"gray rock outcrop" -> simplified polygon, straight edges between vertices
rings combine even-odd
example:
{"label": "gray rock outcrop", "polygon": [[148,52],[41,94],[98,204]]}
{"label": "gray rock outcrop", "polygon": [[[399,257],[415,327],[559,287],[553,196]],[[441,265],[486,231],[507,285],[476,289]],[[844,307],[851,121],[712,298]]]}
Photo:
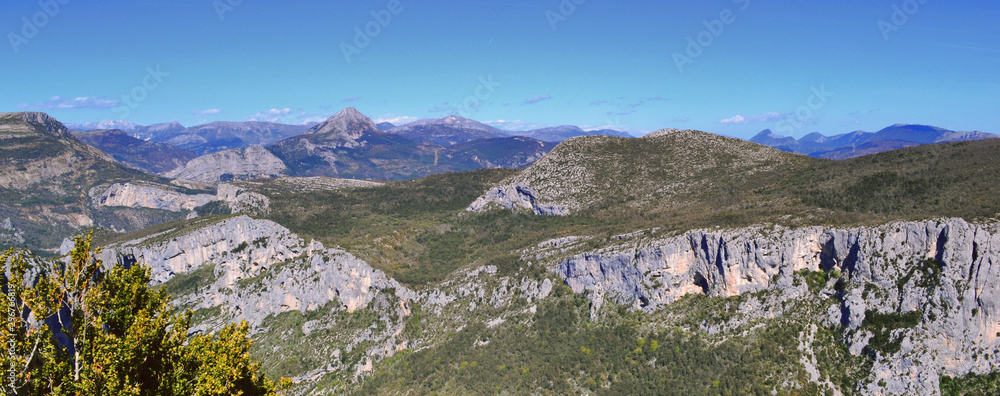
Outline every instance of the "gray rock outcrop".
{"label": "gray rock outcrop", "polygon": [[[716,296],[732,296],[772,289],[795,290],[795,271],[840,271],[840,279],[828,280],[825,292],[841,296],[839,306],[830,308],[828,319],[832,325],[841,324],[850,330],[851,353],[862,353],[872,333],[860,330],[868,313],[897,314],[921,311],[921,321],[916,327],[899,330],[902,348],[898,353],[877,356],[872,381],[864,392],[879,394],[937,394],[939,375],[961,376],[970,373],[984,374],[1000,369],[1000,228],[999,223],[971,224],[961,219],[893,223],[877,227],[845,229],[810,227],[798,229],[756,227],[733,230],[700,230],[665,238],[648,238],[567,258],[557,264],[555,270],[575,292],[586,293],[593,298],[606,297],[650,312],[693,292]],[[839,292],[833,285],[842,281]]]}
{"label": "gray rock outcrop", "polygon": [[273,177],[285,174],[287,170],[286,165],[269,151],[261,146],[249,146],[243,148],[221,151],[204,155],[191,160],[183,166],[166,173],[163,175],[170,178],[190,180],[214,184],[223,181],[224,176],[234,179],[250,179],[264,177]]}
{"label": "gray rock outcrop", "polygon": [[536,193],[529,187],[516,183],[515,184],[494,188],[490,190],[484,195],[472,203],[467,210],[471,212],[479,212],[498,207],[511,210],[527,209],[538,215],[568,215],[569,211],[566,206],[560,205],[540,205],[536,203]]}
{"label": "gray rock outcrop", "polygon": [[223,307],[225,312],[237,319],[244,319],[257,326],[268,316],[291,310],[303,311],[314,310],[332,301],[337,301],[349,312],[367,306],[380,290],[392,288],[400,298],[411,299],[414,294],[363,261],[342,250],[325,248],[320,242],[306,242],[276,223],[266,220],[256,220],[246,216],[238,216],[214,223],[204,220],[204,224],[194,224],[189,231],[172,230],[116,245],[108,246],[102,253],[102,259],[109,264],[127,260],[145,264],[152,268],[152,283],[164,283],[178,275],[193,272],[206,265],[214,265],[215,281],[202,293],[182,297],[181,303],[187,303],[196,308]]}
{"label": "gray rock outcrop", "polygon": [[93,206],[143,208],[168,210],[174,212],[188,211],[217,199],[216,196],[208,194],[185,194],[153,186],[130,183],[115,183],[100,192],[103,187],[99,186],[92,188],[90,194],[93,200]]}

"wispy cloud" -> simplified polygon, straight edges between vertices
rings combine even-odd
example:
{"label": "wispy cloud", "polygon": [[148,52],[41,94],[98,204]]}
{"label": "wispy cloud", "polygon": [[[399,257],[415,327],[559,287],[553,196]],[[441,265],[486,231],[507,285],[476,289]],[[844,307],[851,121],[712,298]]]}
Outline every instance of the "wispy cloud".
{"label": "wispy cloud", "polygon": [[351,96],[341,100],[341,102],[353,102],[362,99],[362,97],[355,96]]}
{"label": "wispy cloud", "polygon": [[499,119],[497,120],[482,121],[483,123],[494,127],[500,129],[508,131],[526,131],[548,127],[550,125],[545,125],[527,122],[522,120],[509,120]]}
{"label": "wispy cloud", "polygon": [[592,106],[596,106],[606,104],[608,103],[608,100],[604,99],[602,99],[600,100],[593,101],[589,104]]}
{"label": "wispy cloud", "polygon": [[618,111],[611,111],[606,113],[606,115],[611,116],[622,116],[629,115],[635,113],[635,110],[620,110]]}
{"label": "wispy cloud", "polygon": [[98,97],[90,97],[64,98],[60,96],[55,96],[44,102],[33,104],[22,103],[17,106],[22,109],[49,110],[105,110],[117,107],[120,103],[119,101],[105,99]]}
{"label": "wispy cloud", "polygon": [[257,121],[276,122],[280,122],[289,117],[292,113],[292,108],[284,108],[282,109],[272,109],[265,111],[253,114],[247,117],[247,121]]}
{"label": "wispy cloud", "polygon": [[194,114],[199,115],[214,115],[222,113],[221,109],[218,109],[214,108],[212,109],[207,109],[199,111],[195,111]]}
{"label": "wispy cloud", "polygon": [[538,96],[531,98],[529,98],[524,101],[524,104],[533,104],[544,101],[552,99],[553,98],[549,95],[540,95],[542,96]]}
{"label": "wispy cloud", "polygon": [[419,120],[419,117],[403,116],[390,114],[374,119],[374,122],[379,123],[388,122],[398,126],[407,124]]}
{"label": "wispy cloud", "polygon": [[723,124],[744,125],[749,124],[774,122],[786,118],[788,115],[775,112],[770,112],[765,114],[744,116],[745,115],[738,115],[728,118],[720,120],[718,123]]}

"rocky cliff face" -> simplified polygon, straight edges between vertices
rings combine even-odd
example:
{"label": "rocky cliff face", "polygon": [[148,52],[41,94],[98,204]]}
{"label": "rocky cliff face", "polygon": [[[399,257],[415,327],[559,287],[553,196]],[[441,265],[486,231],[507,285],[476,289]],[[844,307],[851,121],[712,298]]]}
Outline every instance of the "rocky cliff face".
{"label": "rocky cliff face", "polygon": [[270,200],[264,195],[249,191],[235,185],[223,183],[218,186],[216,199],[227,203],[233,213],[245,213],[257,215],[264,215],[268,213],[270,209]]}
{"label": "rocky cliff face", "polygon": [[[293,310],[314,310],[332,301],[339,301],[347,311],[353,311],[368,304],[378,290],[394,287],[401,296],[412,295],[395,281],[346,252],[336,249],[327,249],[318,242],[306,242],[278,224],[267,220],[255,220],[246,216],[237,216],[220,221],[202,220],[185,230],[175,229],[109,247],[104,250],[102,258],[106,263],[116,263],[124,258],[151,266],[153,282],[163,283],[178,275],[191,273],[205,266],[214,265],[216,280],[205,293],[194,297],[198,302],[196,308],[224,307],[229,312],[258,326],[267,315]],[[244,295],[228,293],[227,290],[239,289],[244,284],[255,292]],[[68,251],[70,244],[64,244],[64,250]]]}
{"label": "rocky cliff face", "polygon": [[567,207],[563,205],[540,205],[536,203],[536,194],[531,188],[519,183],[494,188],[488,191],[471,204],[467,210],[471,212],[480,212],[496,208],[501,208],[511,210],[529,210],[536,214],[543,215],[568,215],[569,211]]}
{"label": "rocky cliff face", "polygon": [[130,183],[115,183],[105,189],[101,186],[94,187],[91,191],[94,206],[160,209],[175,212],[189,211],[216,199],[216,196],[208,194],[186,194],[161,188],[155,186]]}
{"label": "rocky cliff face", "polygon": [[288,170],[283,162],[261,146],[249,146],[244,148],[222,151],[204,155],[188,162],[183,166],[166,173],[166,177],[209,183],[217,183],[221,181],[250,179],[262,177],[272,177],[282,175]]}
{"label": "rocky cliff face", "polygon": [[[528,303],[548,295],[554,289],[551,281],[505,279],[496,285],[496,267],[484,267],[463,271],[452,279],[420,292],[413,291],[344,250],[325,247],[317,241],[307,242],[276,223],[243,216],[235,216],[223,220],[197,219],[188,225],[106,247],[100,256],[106,265],[137,262],[152,267],[152,283],[161,284],[171,281],[197,286],[172,290],[173,303],[186,309],[212,313],[195,331],[211,331],[226,322],[247,320],[259,334],[278,332],[276,318],[285,313],[320,312],[319,319],[304,324],[290,337],[299,337],[302,343],[314,342],[325,334],[336,334],[340,348],[318,351],[308,348],[295,353],[321,354],[321,363],[308,367],[295,379],[303,385],[334,372],[361,377],[371,371],[373,364],[402,350],[427,346],[432,340],[403,337],[404,320],[416,306],[443,317],[429,325],[440,329],[430,334],[444,334],[467,325],[455,312],[465,312],[478,306],[491,307],[490,312],[510,308],[515,300],[526,298]],[[383,325],[353,329],[335,319],[359,310],[375,314]],[[524,314],[515,310],[489,320],[502,324],[504,317]],[[354,362],[339,357],[349,353],[364,357]],[[73,247],[67,239],[62,248],[64,254]]]}
{"label": "rocky cliff face", "polygon": [[[722,334],[784,317],[811,325],[801,334],[805,357],[817,324],[838,329],[853,355],[868,354],[874,358],[872,373],[861,392],[868,394],[937,394],[939,375],[985,374],[1000,369],[1000,251],[1000,222],[974,224],[959,219],[892,223],[876,227],[854,228],[807,227],[796,229],[769,226],[727,230],[697,230],[678,235],[660,235],[655,231],[640,231],[611,238],[611,246],[587,252],[589,237],[566,237],[544,242],[522,253],[522,261],[539,261],[575,292],[585,294],[593,300],[592,314],[599,315],[601,305],[611,301],[653,314],[688,294],[704,294],[721,298],[739,296],[737,314],[723,324],[702,324],[700,332]],[[365,376],[381,360],[403,350],[433,346],[436,335],[462,330],[472,314],[489,327],[531,316],[537,300],[549,297],[554,285],[549,279],[533,279],[517,273],[500,276],[496,267],[486,266],[459,271],[448,279],[417,292],[407,288],[350,253],[303,240],[275,222],[238,216],[222,220],[195,220],[194,224],[109,247],[103,252],[105,262],[133,260],[153,266],[154,282],[161,283],[180,277],[198,285],[175,295],[175,304],[209,315],[198,329],[209,331],[223,322],[247,319],[261,335],[275,331],[280,314],[297,312],[315,319],[293,328],[297,342],[322,343],[334,336],[340,348],[318,351],[274,352],[288,359],[305,352],[321,361],[296,377],[300,393],[307,394],[310,384],[331,373]],[[406,319],[416,307],[436,318],[421,337],[403,336]],[[348,328],[343,314],[358,311],[374,313],[378,326]],[[911,323],[881,332],[874,317],[912,318]],[[817,385],[833,387],[809,359],[803,363]],[[800,304],[816,304],[815,317],[800,318],[801,311],[787,309]],[[895,340],[899,349],[887,350],[872,346],[878,336]],[[350,353],[358,360],[341,358]]]}
{"label": "rocky cliff face", "polygon": [[8,216],[0,225],[0,244],[5,242],[12,245],[22,244],[25,240],[23,235],[13,224],[10,218]]}
{"label": "rocky cliff face", "polygon": [[[987,373],[1000,369],[1000,251],[1000,223],[971,224],[959,219],[938,221],[894,223],[872,228],[838,229],[812,226],[800,229],[754,228],[734,230],[699,230],[672,237],[635,237],[624,244],[567,258],[558,263],[555,270],[574,291],[589,294],[598,305],[604,297],[647,311],[656,310],[686,294],[701,293],[716,296],[748,295],[768,290],[784,291],[786,298],[829,298],[828,324],[846,326],[852,354],[864,353],[873,335],[865,320],[868,315],[904,315],[915,312],[921,319],[911,328],[894,329],[893,336],[901,339],[898,353],[877,353],[874,378],[865,393],[912,394],[937,394],[939,375],[961,376],[967,373]],[[800,270],[839,273],[839,277],[828,280],[820,296],[802,292],[793,275]],[[780,299],[772,310],[745,303],[746,321],[780,312]]]}
{"label": "rocky cliff face", "polygon": [[37,249],[56,248],[64,235],[72,234],[80,228],[105,224],[109,213],[94,211],[87,193],[95,185],[114,183],[118,181],[135,180],[154,182],[157,178],[124,166],[102,152],[75,139],[64,125],[45,113],[0,113],[0,188],[5,190],[0,199],[0,219],[10,217],[20,236],[0,241],[0,245],[12,244]]}

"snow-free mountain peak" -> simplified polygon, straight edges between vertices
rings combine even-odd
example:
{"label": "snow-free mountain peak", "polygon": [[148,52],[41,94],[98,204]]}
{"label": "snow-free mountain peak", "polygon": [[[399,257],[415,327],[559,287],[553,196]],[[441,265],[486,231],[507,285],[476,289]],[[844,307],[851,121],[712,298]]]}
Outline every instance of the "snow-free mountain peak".
{"label": "snow-free mountain peak", "polygon": [[435,125],[442,125],[454,128],[487,132],[497,136],[502,136],[506,135],[498,129],[483,123],[456,115],[451,115],[443,118],[423,119],[394,128],[398,131],[409,130],[415,127],[419,127]]}
{"label": "snow-free mountain peak", "polygon": [[353,107],[348,107],[328,119],[324,122],[317,125],[308,131],[307,134],[318,135],[328,135],[331,137],[341,137],[355,139],[359,137],[365,132],[376,134],[382,133],[371,119],[361,113]]}

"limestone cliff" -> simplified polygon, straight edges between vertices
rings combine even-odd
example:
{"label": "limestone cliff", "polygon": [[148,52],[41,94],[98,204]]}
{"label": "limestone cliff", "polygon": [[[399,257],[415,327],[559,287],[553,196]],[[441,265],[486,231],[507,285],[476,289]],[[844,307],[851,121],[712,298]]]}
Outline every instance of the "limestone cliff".
{"label": "limestone cliff", "polygon": [[[864,327],[866,316],[873,313],[898,315],[919,311],[920,322],[913,328],[897,329],[894,334],[902,340],[900,352],[877,355],[873,381],[864,392],[895,394],[937,394],[939,374],[959,376],[969,373],[987,373],[1000,369],[1000,238],[1000,223],[974,224],[959,219],[893,223],[877,227],[844,229],[811,226],[799,229],[764,227],[730,230],[700,230],[670,237],[637,237],[619,245],[562,259],[554,269],[574,291],[589,294],[598,305],[604,297],[647,311],[656,310],[688,293],[703,293],[716,296],[733,296],[771,290],[783,291],[785,298],[829,298],[828,322],[831,326],[842,325],[848,329],[848,341],[854,354],[862,353],[873,334]],[[801,270],[839,272],[839,278],[830,279],[819,296],[801,290],[793,274]],[[780,312],[780,299],[771,310],[751,303],[742,307],[747,321]]]}
{"label": "limestone cliff", "polygon": [[208,194],[186,194],[165,189],[158,186],[129,183],[115,183],[105,189],[101,186],[93,187],[90,194],[93,198],[93,206],[160,209],[175,212],[189,211],[214,200],[216,196]]}
{"label": "limestone cliff", "polygon": [[183,166],[165,173],[166,177],[210,183],[217,183],[221,181],[250,179],[262,177],[272,177],[286,174],[287,168],[283,162],[266,149],[260,146],[248,146],[243,148],[221,151],[204,155],[191,160]]}

